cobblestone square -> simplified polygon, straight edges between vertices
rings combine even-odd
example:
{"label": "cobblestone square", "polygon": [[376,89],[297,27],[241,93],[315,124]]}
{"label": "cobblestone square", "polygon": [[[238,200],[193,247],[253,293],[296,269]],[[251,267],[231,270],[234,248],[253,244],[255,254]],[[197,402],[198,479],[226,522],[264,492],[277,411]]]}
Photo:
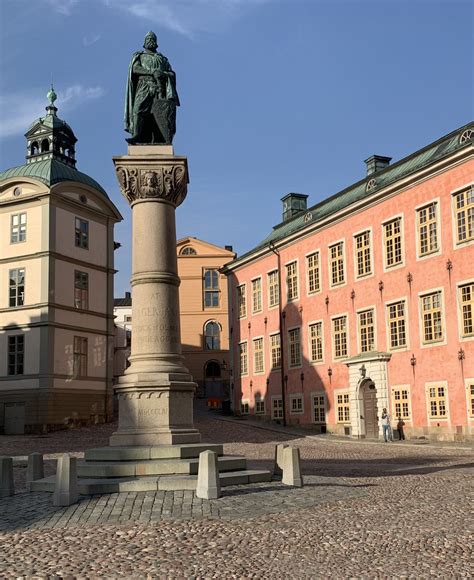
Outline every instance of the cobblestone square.
{"label": "cobblestone square", "polygon": [[21,458],[34,451],[45,453],[47,476],[54,472],[54,458],[67,451],[81,458],[84,449],[106,445],[114,424],[36,437],[0,437],[1,454],[15,456],[16,496],[0,500],[0,578],[206,578],[433,577],[470,577],[472,573],[472,449],[462,445],[437,445],[420,442],[385,443],[348,441],[324,436],[302,436],[297,432],[263,429],[249,421],[227,421],[211,413],[198,416],[196,424],[206,442],[225,442],[225,453],[246,455],[252,468],[273,468],[274,444],[284,441],[300,448],[305,485],[302,489],[284,487],[279,481],[223,488],[223,497],[217,500],[200,500],[191,492],[142,492],[84,497],[75,505],[65,508],[53,508],[51,494],[25,492],[25,466]]}

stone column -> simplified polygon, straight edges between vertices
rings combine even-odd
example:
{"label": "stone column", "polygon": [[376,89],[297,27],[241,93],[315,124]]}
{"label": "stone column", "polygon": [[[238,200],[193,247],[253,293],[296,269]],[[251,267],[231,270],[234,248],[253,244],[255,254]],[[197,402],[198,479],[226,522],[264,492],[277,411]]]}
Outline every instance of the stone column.
{"label": "stone column", "polygon": [[147,445],[193,443],[200,443],[200,434],[193,426],[193,399],[196,386],[184,365],[181,353],[179,297],[179,279],[177,272],[175,210],[184,200],[187,192],[188,174],[186,158],[174,156],[172,146],[163,145],[129,146],[129,155],[113,159],[121,189],[132,208],[133,233],[132,248],[132,339],[130,365],[116,387],[119,405],[119,427],[110,440],[110,445]]}

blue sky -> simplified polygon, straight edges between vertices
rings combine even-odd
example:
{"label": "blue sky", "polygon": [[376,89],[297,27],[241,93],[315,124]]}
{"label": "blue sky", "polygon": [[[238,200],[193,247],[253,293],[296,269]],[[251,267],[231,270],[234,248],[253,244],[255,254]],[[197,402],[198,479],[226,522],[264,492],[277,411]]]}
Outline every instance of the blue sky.
{"label": "blue sky", "polygon": [[22,164],[25,153],[24,133],[30,123],[44,112],[51,74],[58,94],[59,115],[73,127],[79,141],[77,147],[78,169],[91,175],[105,188],[126,219],[116,229],[115,239],[123,244],[116,254],[116,297],[127,289],[130,272],[130,210],[119,191],[110,157],[126,153],[123,126],[123,102],[128,63],[132,53],[142,47],[144,35],[151,29],[157,32],[160,48],[175,69],[181,102],[174,152],[188,157],[191,181],[187,199],[177,212],[178,237],[192,235],[219,245],[231,244],[238,253],[245,252],[262,240],[281,219],[281,197],[291,191],[307,193],[311,205],[364,177],[364,159],[373,154],[392,156],[395,161],[473,119],[473,3],[469,0],[377,0],[0,0],[1,33],[0,138],[0,168]]}

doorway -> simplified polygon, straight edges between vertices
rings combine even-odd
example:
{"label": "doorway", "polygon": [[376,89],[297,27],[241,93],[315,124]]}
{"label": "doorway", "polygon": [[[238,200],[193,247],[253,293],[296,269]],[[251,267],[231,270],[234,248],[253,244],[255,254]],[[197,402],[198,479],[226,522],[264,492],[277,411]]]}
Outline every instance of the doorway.
{"label": "doorway", "polygon": [[377,411],[377,392],[374,383],[368,379],[362,387],[362,398],[363,400],[362,411],[365,429],[365,438],[379,438],[379,433]]}
{"label": "doorway", "polygon": [[21,402],[9,402],[4,404],[4,431],[5,435],[13,435],[24,434],[25,430],[25,403]]}

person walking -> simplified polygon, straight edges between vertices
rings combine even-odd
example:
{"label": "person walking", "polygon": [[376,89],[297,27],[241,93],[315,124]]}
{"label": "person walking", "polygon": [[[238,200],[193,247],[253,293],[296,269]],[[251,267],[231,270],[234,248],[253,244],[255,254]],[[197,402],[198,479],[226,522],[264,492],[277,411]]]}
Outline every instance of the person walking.
{"label": "person walking", "polygon": [[382,422],[384,441],[389,442],[387,441],[393,442],[393,434],[391,426],[391,418],[389,414],[388,413],[386,408],[383,408],[382,417]]}
{"label": "person walking", "polygon": [[403,428],[405,424],[405,423],[401,417],[400,415],[398,418],[397,428],[399,435],[399,440],[405,440],[404,430]]}

